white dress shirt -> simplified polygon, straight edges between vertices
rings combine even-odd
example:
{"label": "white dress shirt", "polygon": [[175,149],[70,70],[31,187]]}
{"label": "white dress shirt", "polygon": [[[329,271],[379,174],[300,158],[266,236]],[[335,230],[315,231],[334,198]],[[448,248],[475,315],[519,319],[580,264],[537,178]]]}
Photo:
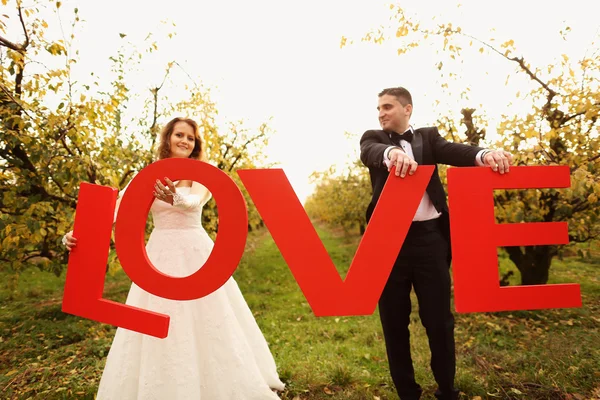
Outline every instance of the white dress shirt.
{"label": "white dress shirt", "polygon": [[[425,221],[435,219],[441,217],[441,212],[438,212],[434,206],[426,190],[417,209],[412,221]],[[411,143],[404,140],[400,140],[400,144],[405,153],[413,160],[415,159],[412,148]],[[384,162],[387,168],[391,162],[388,156],[391,149],[398,147],[396,146],[389,146],[384,152]],[[488,150],[484,149],[478,152],[475,158],[475,165],[481,166],[485,165],[481,161],[480,157],[483,152]],[[414,130],[412,126],[409,126],[409,130],[414,134]]]}

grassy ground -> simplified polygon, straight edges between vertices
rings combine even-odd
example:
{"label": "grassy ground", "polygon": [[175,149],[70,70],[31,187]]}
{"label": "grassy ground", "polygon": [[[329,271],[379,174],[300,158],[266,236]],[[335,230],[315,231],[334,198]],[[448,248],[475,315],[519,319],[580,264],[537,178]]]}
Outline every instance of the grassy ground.
{"label": "grassy ground", "polygon": [[[582,261],[578,258],[568,258],[563,261],[555,260],[551,272],[551,283],[572,282],[581,284],[583,308],[573,309],[456,315],[457,369],[457,384],[467,399],[600,399],[600,286],[599,277],[600,258]],[[247,251],[235,276],[270,346],[287,389],[282,395],[282,399],[397,399],[389,376],[382,333],[376,313],[370,316],[341,318],[334,317],[316,318],[310,308],[268,233],[264,231],[250,236]],[[64,276],[58,278],[31,268],[20,277],[18,294],[12,297],[5,288],[0,288],[0,399],[52,399],[93,398],[114,332],[112,327],[61,313],[60,306]],[[435,384],[429,368],[429,353],[425,332],[420,324],[415,303],[411,326],[413,356],[417,378],[425,390],[424,399],[433,399]],[[318,231],[338,268],[344,274],[357,246],[358,237],[346,237],[326,229]],[[129,287],[129,280],[121,271],[107,278],[106,297],[123,302]],[[500,259],[500,272],[512,267],[504,257]],[[11,277],[0,272],[0,279],[5,281]],[[519,276],[510,278],[515,283]]]}

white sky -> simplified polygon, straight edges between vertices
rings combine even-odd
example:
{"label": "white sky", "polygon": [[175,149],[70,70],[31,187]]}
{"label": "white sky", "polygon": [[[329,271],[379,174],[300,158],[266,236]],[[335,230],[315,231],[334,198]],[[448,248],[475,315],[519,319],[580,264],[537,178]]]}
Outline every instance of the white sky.
{"label": "white sky", "polygon": [[[276,131],[268,150],[270,160],[279,162],[302,201],[311,193],[308,176],[313,172],[355,157],[359,141],[349,142],[344,137],[345,130],[360,136],[366,129],[378,129],[376,105],[378,92],[385,87],[405,86],[412,92],[415,106],[412,122],[417,127],[434,123],[440,112],[459,117],[461,107],[482,104],[492,125],[500,113],[506,113],[516,91],[530,84],[524,76],[513,76],[509,85],[505,86],[506,75],[516,70],[515,66],[496,55],[469,55],[463,70],[464,80],[451,87],[451,94],[441,92],[436,64],[440,61],[450,62],[424,45],[404,56],[396,56],[397,41],[393,40],[384,45],[360,43],[360,37],[369,30],[389,23],[389,0],[322,0],[288,1],[284,0],[234,1],[197,0],[145,1],[82,1],[66,0],[61,10],[65,23],[71,15],[67,10],[76,6],[85,21],[75,42],[80,52],[79,72],[87,74],[92,70],[99,76],[107,76],[110,68],[108,57],[115,54],[121,43],[118,33],[126,33],[129,40],[138,44],[150,32],[169,31],[160,25],[161,20],[174,21],[176,35],[172,40],[160,42],[158,52],[133,84],[134,89],[145,96],[148,88],[161,82],[166,62],[176,60],[197,80],[210,87],[221,116],[230,120],[245,119],[253,127],[273,116],[270,126]],[[581,58],[599,31],[600,2],[575,0],[569,2],[512,0],[498,1],[464,0],[460,8],[455,1],[406,1],[399,4],[427,23],[436,14],[436,21],[449,22],[482,39],[497,38],[496,45],[513,38],[518,49],[533,66],[544,66],[566,53],[574,59]],[[459,92],[466,84],[472,88],[472,103],[460,101]],[[568,43],[560,39],[559,30],[568,24],[572,29]],[[339,49],[341,36],[357,39],[354,45]],[[437,110],[432,106],[434,99],[444,100]],[[182,92],[173,91],[173,99],[180,97]],[[186,81],[181,73],[180,90]]]}

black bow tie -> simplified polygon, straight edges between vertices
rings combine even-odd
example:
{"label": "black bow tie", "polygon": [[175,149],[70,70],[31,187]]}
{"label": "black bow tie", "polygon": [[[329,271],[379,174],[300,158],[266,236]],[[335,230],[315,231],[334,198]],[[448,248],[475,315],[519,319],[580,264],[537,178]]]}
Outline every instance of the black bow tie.
{"label": "black bow tie", "polygon": [[400,140],[404,140],[410,143],[413,139],[413,133],[410,129],[403,133],[404,134],[400,134],[393,132],[391,135],[391,139],[393,143],[399,146],[400,144]]}

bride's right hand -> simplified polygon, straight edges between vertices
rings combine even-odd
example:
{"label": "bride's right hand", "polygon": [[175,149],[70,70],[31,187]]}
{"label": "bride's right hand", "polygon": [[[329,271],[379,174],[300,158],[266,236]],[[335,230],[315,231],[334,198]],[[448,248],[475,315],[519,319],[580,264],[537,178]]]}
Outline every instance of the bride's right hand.
{"label": "bride's right hand", "polygon": [[73,235],[73,231],[69,231],[64,236],[62,240],[63,246],[64,244],[68,251],[72,251],[75,247],[77,242],[77,240]]}

